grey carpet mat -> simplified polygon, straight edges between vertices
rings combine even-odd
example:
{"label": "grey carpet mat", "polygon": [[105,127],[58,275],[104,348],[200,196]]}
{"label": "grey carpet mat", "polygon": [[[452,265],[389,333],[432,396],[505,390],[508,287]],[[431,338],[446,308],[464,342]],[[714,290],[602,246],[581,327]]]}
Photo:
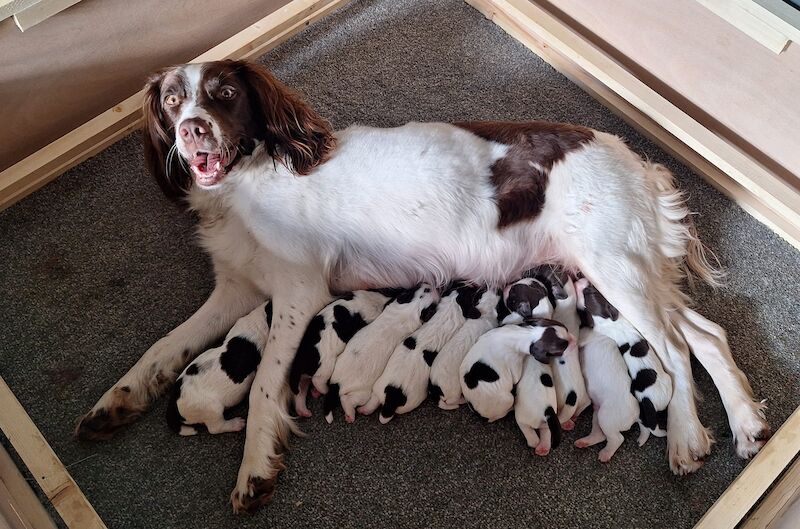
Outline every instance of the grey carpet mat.
{"label": "grey carpet mat", "polygon": [[[588,416],[547,459],[531,455],[512,419],[488,425],[467,409],[445,413],[429,404],[384,426],[374,417],[328,425],[319,414],[301,423],[308,437],[295,439],[273,504],[252,516],[232,516],[228,503],[243,447],[243,434],[181,438],[165,427],[163,399],[141,420],[109,443],[81,445],[70,437],[75,420],[155,341],[195,311],[213,287],[209,263],[194,242],[192,220],[167,203],[144,170],[138,135],[133,134],[0,215],[0,301],[0,371],[108,525],[113,528],[410,527],[691,528],[745,465],[734,454],[724,412],[708,375],[695,363],[696,378],[705,397],[700,406],[702,420],[715,431],[719,442],[700,473],[679,479],[670,473],[665,457],[665,439],[653,439],[638,449],[633,433],[609,465],[599,464],[596,449],[578,451],[570,443],[590,428]],[[580,123],[625,136],[635,150],[669,166],[688,195],[701,235],[730,269],[729,286],[716,293],[703,288],[695,295],[700,311],[727,327],[738,363],[749,375],[758,396],[768,399],[770,424],[777,428],[800,402],[800,368],[797,357],[800,256],[793,248],[639,135],[472,8],[459,1],[357,1],[300,34],[263,59],[283,81],[306,93],[312,104],[339,128],[355,122],[388,126],[413,120],[542,119]]]}

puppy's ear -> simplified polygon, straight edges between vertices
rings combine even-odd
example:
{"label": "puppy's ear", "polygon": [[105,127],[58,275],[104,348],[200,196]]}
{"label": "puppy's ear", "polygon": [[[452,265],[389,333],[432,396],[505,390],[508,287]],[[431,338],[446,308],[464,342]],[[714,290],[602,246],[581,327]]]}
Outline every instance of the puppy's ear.
{"label": "puppy's ear", "polygon": [[264,66],[244,61],[236,61],[236,66],[243,80],[249,88],[258,124],[263,129],[258,132],[261,139],[265,140],[268,153],[299,175],[306,175],[318,165],[326,161],[335,143],[330,124],[315,112],[295,93],[282,84]]}
{"label": "puppy's ear", "polygon": [[145,87],[143,106],[143,141],[146,166],[155,179],[162,191],[169,199],[177,202],[184,197],[191,183],[191,176],[181,163],[180,155],[176,152],[169,156],[175,141],[174,128],[164,115],[161,102],[161,84],[169,69],[165,69],[156,73],[149,78]]}

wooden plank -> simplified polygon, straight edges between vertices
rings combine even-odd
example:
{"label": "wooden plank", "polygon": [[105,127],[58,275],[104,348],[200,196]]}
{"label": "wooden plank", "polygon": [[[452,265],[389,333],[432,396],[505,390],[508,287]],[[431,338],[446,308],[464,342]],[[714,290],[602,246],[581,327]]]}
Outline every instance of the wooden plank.
{"label": "wooden plank", "polygon": [[40,432],[29,417],[4,380],[0,376],[0,408],[3,412],[0,416],[0,427],[45,494],[68,527],[76,529],[106,529],[105,525]]}
{"label": "wooden plank", "polygon": [[[99,152],[141,126],[143,91],[139,91],[127,99],[0,173],[0,210],[4,209],[52,180],[65,171]],[[257,57],[267,52],[307,26],[350,0],[294,0],[191,61],[200,62],[225,59],[249,59]]]}
{"label": "wooden plank", "polygon": [[[606,92],[616,94],[616,101],[623,101],[653,122],[670,136],[686,146],[685,152],[693,151],[718,170],[700,172],[710,181],[731,195],[742,207],[762,221],[766,219],[770,228],[796,246],[800,247],[800,193],[795,189],[732,144],[718,136],[641,82],[626,69],[532,0],[465,0],[517,38],[527,36],[536,41],[536,47],[553,50],[576,69],[581,71],[598,86],[603,86]],[[705,164],[692,163],[698,168]]]}
{"label": "wooden plank", "polygon": [[800,523],[800,479],[800,458],[798,458],[784,474],[773,488],[758,505],[741,526],[740,529],[795,529]]}
{"label": "wooden plank", "polygon": [[771,485],[800,452],[800,406],[794,412],[714,504],[693,529],[733,529],[738,525]]}
{"label": "wooden plank", "polygon": [[19,29],[23,32],[79,2],[81,0],[41,0],[31,6],[14,14],[14,18],[15,22]]}
{"label": "wooden plank", "polygon": [[[780,54],[788,45],[790,41],[789,37],[782,32],[744,8],[743,3],[736,0],[695,0],[718,16],[722,18],[735,27],[775,53]],[[760,7],[755,3],[753,7]],[[752,3],[750,0],[746,3]]]}
{"label": "wooden plank", "polygon": [[16,13],[21,11],[35,4],[39,0],[0,0],[0,21],[12,16]]}
{"label": "wooden plank", "polygon": [[23,476],[6,450],[0,445],[0,519],[5,518],[11,529],[57,529],[55,524]]}

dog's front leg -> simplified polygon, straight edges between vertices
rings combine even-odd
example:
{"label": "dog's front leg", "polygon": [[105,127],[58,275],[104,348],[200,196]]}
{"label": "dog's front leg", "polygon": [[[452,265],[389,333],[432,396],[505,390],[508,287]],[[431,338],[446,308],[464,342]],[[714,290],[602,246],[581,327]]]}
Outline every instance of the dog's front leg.
{"label": "dog's front leg", "polygon": [[161,393],[187,364],[211,342],[228,331],[236,320],[265,300],[249,286],[226,276],[218,275],[215,288],[209,298],[190,318],[152,345],[127,373],[99,399],[92,409],[80,420],[75,435],[82,440],[103,440],[111,438],[117,430],[136,419],[146,408],[150,401]]}
{"label": "dog's front leg", "polygon": [[271,500],[279,472],[284,468],[282,454],[288,444],[288,438],[292,425],[287,409],[291,393],[288,387],[288,370],[307,325],[320,309],[332,300],[325,279],[312,273],[298,274],[296,268],[282,276],[276,275],[276,288],[272,299],[273,311],[272,326],[267,344],[250,391],[249,407],[245,449],[236,485],[231,495],[231,501],[234,512],[253,511]]}

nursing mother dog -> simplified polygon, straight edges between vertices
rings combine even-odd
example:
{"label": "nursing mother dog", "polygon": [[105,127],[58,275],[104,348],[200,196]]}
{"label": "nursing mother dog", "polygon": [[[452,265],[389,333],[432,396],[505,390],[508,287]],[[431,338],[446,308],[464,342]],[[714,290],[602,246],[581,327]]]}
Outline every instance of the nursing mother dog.
{"label": "nursing mother dog", "polygon": [[718,276],[705,259],[681,196],[665,168],[644,161],[615,136],[578,126],[540,122],[411,123],[387,130],[356,125],[334,133],[327,121],[263,67],[249,62],[224,61],[167,68],[153,75],[146,87],[144,140],[147,165],[166,195],[198,214],[201,245],[211,254],[217,284],[207,302],[190,318],[152,346],[121,380],[105,393],[76,428],[81,439],[106,439],[143,412],[153,398],[161,394],[190,360],[266,299],[273,300],[273,325],[251,391],[245,451],[231,499],[234,511],[253,510],[271,499],[290,432],[288,370],[309,320],[339,292],[384,287],[412,287],[423,282],[441,286],[456,278],[495,289],[513,281],[534,265],[551,262],[584,274],[652,346],[675,381],[674,396],[669,406],[668,463],[677,475],[698,470],[713,441],[697,415],[690,361],[690,349],[712,376],[726,408],[739,456],[750,457],[762,446],[770,431],[744,374],[734,364],[723,329],[691,310],[678,285],[685,269],[713,284]]}

